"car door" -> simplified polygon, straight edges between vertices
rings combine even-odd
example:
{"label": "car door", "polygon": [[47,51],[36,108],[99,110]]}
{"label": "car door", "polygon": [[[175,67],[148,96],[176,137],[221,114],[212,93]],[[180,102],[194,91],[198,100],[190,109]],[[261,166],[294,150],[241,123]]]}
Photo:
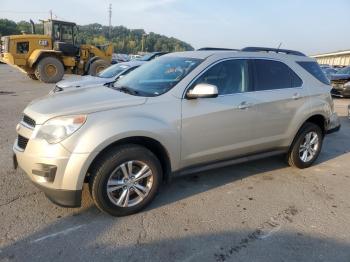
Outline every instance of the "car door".
{"label": "car door", "polygon": [[197,78],[187,91],[196,85],[202,83],[207,83],[217,86],[219,93],[218,97],[214,98],[186,99],[182,99],[182,118],[181,141],[181,158],[183,167],[203,163],[207,163],[230,158],[250,152],[251,148],[250,140],[253,132],[256,115],[255,100],[254,96],[250,91],[251,85],[248,60],[243,59],[229,59],[213,65]]}
{"label": "car door", "polygon": [[308,99],[308,93],[300,78],[292,69],[283,62],[279,61],[264,59],[253,59],[254,88],[256,96],[256,102],[258,118],[256,123],[257,127],[253,135],[257,150],[266,150],[283,147],[290,136],[289,131],[297,112]]}

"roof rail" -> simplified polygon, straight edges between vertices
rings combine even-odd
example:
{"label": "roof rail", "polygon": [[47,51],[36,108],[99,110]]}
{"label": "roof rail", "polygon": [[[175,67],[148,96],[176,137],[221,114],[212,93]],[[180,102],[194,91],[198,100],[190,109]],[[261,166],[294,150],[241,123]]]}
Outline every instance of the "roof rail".
{"label": "roof rail", "polygon": [[205,48],[200,48],[195,51],[241,51],[238,49],[222,48],[210,47],[209,47],[203,47]]}
{"label": "roof rail", "polygon": [[241,51],[250,52],[268,52],[283,53],[291,55],[303,56],[307,56],[306,55],[298,51],[291,50],[285,49],[272,48],[260,47],[246,47],[242,49],[241,50]]}

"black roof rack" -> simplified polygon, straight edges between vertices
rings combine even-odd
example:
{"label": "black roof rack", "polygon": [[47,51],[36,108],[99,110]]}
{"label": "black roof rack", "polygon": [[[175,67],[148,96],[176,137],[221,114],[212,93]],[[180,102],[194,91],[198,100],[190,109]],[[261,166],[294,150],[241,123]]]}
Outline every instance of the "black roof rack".
{"label": "black roof rack", "polygon": [[238,49],[222,48],[210,47],[209,47],[203,47],[205,48],[200,48],[196,50],[198,51],[241,51]]}
{"label": "black roof rack", "polygon": [[285,49],[272,48],[260,47],[246,47],[242,49],[241,50],[241,51],[250,52],[268,52],[283,53],[291,55],[303,56],[307,56],[306,55],[298,51],[291,50]]}

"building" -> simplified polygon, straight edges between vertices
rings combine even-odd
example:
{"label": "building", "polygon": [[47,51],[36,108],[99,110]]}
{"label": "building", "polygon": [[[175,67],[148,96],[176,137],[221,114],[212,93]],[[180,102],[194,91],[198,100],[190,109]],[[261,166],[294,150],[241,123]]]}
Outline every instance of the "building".
{"label": "building", "polygon": [[316,59],[319,64],[327,64],[333,66],[349,66],[350,64],[350,50],[344,50],[346,51],[341,51],[330,53],[321,54],[310,56]]}

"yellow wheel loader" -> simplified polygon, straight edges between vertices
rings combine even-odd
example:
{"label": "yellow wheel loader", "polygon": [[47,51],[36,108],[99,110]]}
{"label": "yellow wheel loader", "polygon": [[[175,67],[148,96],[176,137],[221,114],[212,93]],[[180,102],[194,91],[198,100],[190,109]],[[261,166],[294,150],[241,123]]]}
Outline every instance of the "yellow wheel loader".
{"label": "yellow wheel loader", "polygon": [[34,24],[31,20],[32,26],[32,34],[14,35],[1,37],[0,56],[0,61],[18,68],[25,73],[32,79],[41,81],[47,83],[55,83],[61,80],[65,73],[85,75],[87,74],[94,75],[110,65],[113,51],[112,43],[101,46],[96,46],[84,44],[77,46],[76,39],[77,27],[75,23],[55,20],[43,21],[44,35],[36,34]]}

